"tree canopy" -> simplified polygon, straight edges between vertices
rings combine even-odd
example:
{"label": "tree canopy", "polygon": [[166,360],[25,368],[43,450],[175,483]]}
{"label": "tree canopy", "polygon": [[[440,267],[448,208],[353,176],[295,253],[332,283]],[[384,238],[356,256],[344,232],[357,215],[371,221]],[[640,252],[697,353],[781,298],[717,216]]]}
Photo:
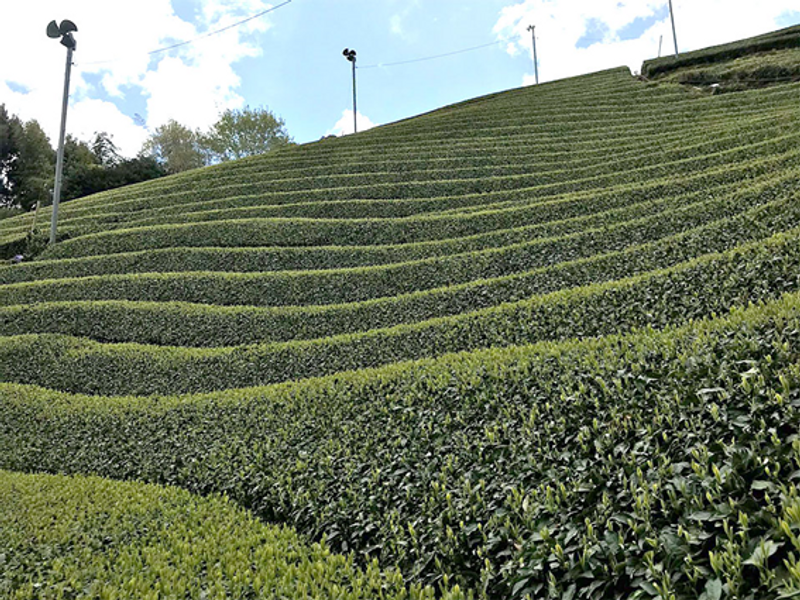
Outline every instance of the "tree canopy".
{"label": "tree canopy", "polygon": [[198,133],[174,120],[170,120],[166,124],[159,126],[145,143],[143,148],[142,153],[153,157],[165,168],[168,173],[176,173],[199,167],[206,166],[205,154],[200,146]]}
{"label": "tree canopy", "polygon": [[[122,158],[111,134],[103,131],[95,132],[93,140],[86,142],[69,135],[65,138],[62,190],[61,199],[65,201],[101,191],[216,163],[260,154],[293,144],[283,120],[265,108],[229,109],[221,113],[217,121],[206,131],[194,130],[172,119],[154,130],[136,158]],[[52,203],[56,153],[43,129],[36,120],[24,122],[0,104],[0,207],[29,210],[38,204]]]}
{"label": "tree canopy", "polygon": [[44,204],[51,201],[55,164],[55,152],[51,146],[47,136],[37,121],[33,120],[24,123],[14,115],[9,120],[9,152],[4,161],[7,192],[13,203],[27,210],[33,207],[39,202]]}
{"label": "tree canopy", "polygon": [[200,136],[201,147],[206,150],[213,162],[232,160],[260,154],[291,144],[292,140],[286,129],[284,121],[265,108],[254,108],[246,107],[242,109],[229,109],[222,113],[219,119],[206,134]]}
{"label": "tree canopy", "polygon": [[[19,208],[30,211],[37,203],[51,204],[55,172],[55,150],[40,125],[34,120],[23,122],[19,117],[9,114],[4,105],[0,105],[0,207]],[[120,157],[112,135],[106,132],[97,132],[91,142],[86,142],[69,135],[65,138],[62,190],[61,199],[65,201],[112,188],[164,176],[166,172],[153,157],[144,156],[128,159]]]}

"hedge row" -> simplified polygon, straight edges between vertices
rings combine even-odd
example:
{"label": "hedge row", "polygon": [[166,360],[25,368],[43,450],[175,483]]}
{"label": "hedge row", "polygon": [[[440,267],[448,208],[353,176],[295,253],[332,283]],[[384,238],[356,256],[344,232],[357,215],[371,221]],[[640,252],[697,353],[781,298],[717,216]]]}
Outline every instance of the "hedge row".
{"label": "hedge row", "polygon": [[[334,554],[323,544],[306,544],[289,528],[266,525],[223,497],[199,498],[182,490],[138,483],[115,482],[94,477],[30,475],[0,471],[0,597],[12,599],[75,598],[119,599],[194,598],[218,599],[237,598],[319,598],[342,599],[405,598],[434,599],[434,589],[414,586],[408,590],[398,572],[382,573],[374,562],[364,571],[354,566],[352,558]],[[457,589],[444,593],[447,598],[465,598]]]}
{"label": "hedge row", "polygon": [[[409,262],[368,267],[302,272],[247,273],[159,273],[103,276],[87,278],[30,282],[4,286],[0,291],[0,305],[21,304],[59,300],[106,300],[175,301],[222,305],[278,306],[323,305],[356,302],[503,276],[619,250],[677,234],[692,226],[696,227],[733,216],[750,209],[778,199],[785,213],[780,223],[796,226],[797,200],[784,200],[794,189],[799,173],[795,172],[785,174],[785,180],[750,187],[735,194],[693,203],[667,211],[654,211],[650,216],[555,238],[541,238],[508,246]],[[486,300],[495,300],[494,294],[488,294]]]}
{"label": "hedge row", "polygon": [[0,381],[24,383],[72,392],[110,394],[138,394],[195,392],[251,386],[317,376],[471,349],[529,343],[540,340],[603,335],[649,325],[664,326],[726,310],[732,306],[774,298],[784,292],[796,290],[800,284],[800,229],[720,254],[713,254],[666,269],[615,281],[562,291],[479,311],[388,328],[309,341],[297,341],[230,348],[197,349],[119,344],[103,344],[79,338],[47,334],[0,338]]}
{"label": "hedge row", "polygon": [[[368,164],[371,168],[365,171],[363,163],[347,165],[348,169],[360,169],[356,172],[306,173],[288,170],[275,173],[258,170],[244,171],[238,169],[225,176],[204,177],[198,176],[186,181],[172,182],[168,179],[142,190],[143,194],[116,192],[123,201],[150,196],[182,197],[190,193],[200,193],[209,198],[219,196],[215,191],[222,190],[226,196],[257,192],[261,193],[382,183],[412,182],[430,180],[510,175],[541,170],[543,158],[539,144],[520,149],[527,151],[514,162],[509,161],[515,153],[503,152],[502,163],[487,162],[487,156],[447,160],[450,164],[441,166],[422,163],[423,169],[410,169],[407,162],[398,163],[397,158],[387,164],[379,162]],[[601,165],[585,165],[589,170],[624,162],[619,159],[627,154],[641,163],[643,150],[646,155],[664,151],[665,142],[678,139],[679,133],[682,144],[672,150],[679,156],[688,152],[702,140],[701,146],[715,146],[722,142],[725,134],[732,132],[741,134],[751,128],[751,122],[769,123],[774,130],[779,132],[782,126],[768,113],[761,112],[749,119],[738,119],[733,127],[725,121],[714,126],[723,136],[716,136],[709,142],[708,131],[688,133],[684,129],[670,136],[661,131],[659,137],[661,147],[654,150],[651,141],[632,141],[626,135],[620,144],[614,144],[617,151],[613,160],[608,160],[608,155],[598,154],[597,158],[605,157]],[[103,206],[114,206],[113,197],[106,197]],[[607,147],[611,140],[605,137],[603,147]],[[758,131],[763,138],[767,137],[766,131]],[[556,171],[563,170],[563,157],[559,157],[562,165]],[[87,206],[82,202],[81,210]]]}
{"label": "hedge row", "polygon": [[[537,237],[551,237],[605,224],[611,224],[686,203],[704,194],[711,195],[725,193],[730,184],[719,184],[715,181],[696,178],[679,184],[665,185],[657,181],[644,194],[641,186],[625,193],[616,189],[609,192],[616,202],[623,200],[624,207],[607,209],[604,196],[596,196],[593,202],[596,213],[548,222],[537,225],[525,225],[462,237],[398,245],[290,247],[184,247],[102,255],[71,259],[38,260],[11,266],[0,266],[0,283],[4,284],[43,279],[55,279],[121,273],[206,271],[251,272],[291,270],[314,270],[363,266],[415,260],[514,244]],[[738,172],[717,172],[717,178],[727,179],[734,175],[744,180],[760,181],[764,178],[744,169]],[[525,222],[526,210],[514,220],[517,225]],[[702,191],[684,193],[685,188],[702,187]],[[701,184],[707,181],[707,188]]]}
{"label": "hedge row", "polygon": [[[87,276],[114,273],[203,271],[222,271],[239,272],[289,270],[313,270],[352,267],[407,261],[472,251],[518,243],[537,237],[550,237],[566,234],[602,224],[612,224],[696,200],[700,195],[721,193],[733,184],[720,184],[711,179],[702,191],[684,193],[686,188],[703,187],[697,179],[677,185],[668,185],[656,181],[645,190],[638,186],[626,191],[614,190],[593,198],[592,207],[600,212],[553,220],[533,225],[519,225],[527,220],[540,221],[526,216],[532,212],[525,209],[510,221],[518,225],[509,229],[498,229],[465,237],[454,237],[431,241],[396,245],[292,247],[251,247],[171,248],[70,259],[41,260],[0,268],[0,283]],[[573,203],[576,209],[563,211],[563,215],[580,214],[582,206],[587,206],[586,199],[578,195],[563,200],[562,209]],[[750,171],[738,172],[739,179],[759,181],[763,178]],[[605,196],[613,196],[613,204],[623,204],[622,208],[609,208]],[[733,173],[727,171],[716,175],[728,180]],[[540,205],[534,216],[541,216],[547,205]],[[497,206],[515,209],[513,204]]]}
{"label": "hedge row", "polygon": [[[108,204],[108,197],[100,195],[93,199],[74,204],[70,209],[82,210],[90,210],[93,204],[99,204],[101,208]],[[646,133],[638,132],[635,136],[642,140],[644,144],[648,144],[652,143],[653,133]],[[609,143],[608,133],[604,131],[603,135],[598,137],[598,143],[602,144],[602,148],[607,148]],[[485,152],[493,148],[488,147],[485,140],[475,148]],[[417,144],[411,148],[412,155],[417,156],[421,152]],[[732,127],[735,125],[734,115],[726,115]],[[536,146],[541,155],[543,141],[538,139]],[[400,150],[394,151],[388,155],[396,159]],[[760,106],[757,108],[760,112],[755,114],[762,115],[766,107]],[[681,127],[685,128],[686,124],[671,124],[667,126],[674,127]],[[663,124],[661,124],[657,133],[659,136],[663,135]],[[695,129],[697,118],[693,116],[692,129]],[[629,137],[632,135],[630,131],[625,137],[627,143],[630,143]],[[786,108],[786,100],[777,106]],[[441,155],[441,150],[438,146],[436,150],[437,155]],[[572,151],[576,150],[575,144],[570,144]],[[129,194],[136,194],[135,189],[127,192]],[[579,145],[584,142],[579,142],[578,147]],[[141,188],[143,190],[150,188]],[[790,97],[787,101],[791,101]],[[65,215],[69,213],[65,212]]]}
{"label": "hedge row", "polygon": [[[377,211],[390,213],[383,216],[407,219],[398,224],[386,223],[407,230],[407,224],[419,219],[427,221],[469,211],[489,211],[513,207],[550,205],[550,209],[559,207],[556,203],[567,203],[582,200],[584,206],[592,207],[597,206],[603,207],[609,196],[619,196],[628,190],[674,183],[674,178],[665,178],[628,182],[600,190],[594,189],[572,192],[558,185],[547,188],[525,188],[511,191],[432,198],[415,198],[411,199],[309,202],[277,205],[262,204],[259,196],[229,198],[222,201],[210,201],[181,206],[207,209],[204,213],[194,213],[185,218],[192,220],[203,219],[209,222],[221,219],[242,220],[274,215],[278,218],[311,217],[321,220],[340,220],[346,207],[357,207],[353,214],[348,214],[349,220],[358,220],[364,218],[358,213]],[[131,219],[123,220],[123,214],[99,215],[91,221],[80,220],[76,224],[85,224],[80,228],[67,226],[62,229],[67,237],[90,235],[92,228],[99,229],[108,227],[107,218],[116,222],[110,226],[121,229],[142,226],[136,221]],[[738,166],[737,170],[731,169],[725,181],[729,181],[744,169],[761,167],[764,159],[757,159]],[[170,216],[175,208],[155,210],[167,217],[155,219],[163,223],[175,218]],[[535,223],[562,217],[557,211],[553,216],[543,219],[537,214]],[[441,209],[420,214],[420,206]],[[720,173],[720,167],[702,173],[707,175]],[[598,202],[587,205],[586,200],[592,197],[597,198]],[[620,206],[624,198],[617,198],[616,204]],[[778,156],[766,160],[782,160]],[[107,231],[103,235],[113,235],[113,231]],[[406,212],[412,212],[407,218],[402,215]],[[516,219],[512,221],[518,225],[520,221]]]}
{"label": "hedge row", "polygon": [[[424,127],[413,133],[406,126],[399,134],[391,135],[387,129],[373,131],[372,135],[364,135],[352,153],[340,145],[334,155],[338,158],[362,156],[373,148],[377,155],[394,154],[405,149],[429,150],[442,141],[465,145],[481,140],[487,141],[529,138],[542,139],[544,151],[552,146],[562,147],[569,138],[583,138],[585,143],[597,142],[603,135],[623,138],[625,129],[652,132],[663,131],[665,125],[658,121],[665,116],[669,117],[668,127],[683,124],[705,122],[712,113],[724,107],[729,110],[717,113],[714,118],[725,116],[732,120],[737,117],[758,112],[759,107],[770,108],[775,106],[786,105],[790,92],[784,89],[773,93],[762,93],[757,100],[748,95],[732,105],[704,105],[706,111],[700,112],[697,105],[692,103],[693,97],[685,94],[680,99],[678,94],[667,94],[643,110],[629,104],[603,111],[603,117],[596,117],[588,127],[582,122],[585,118],[585,106],[578,108],[571,116],[565,107],[561,115],[568,120],[539,118],[534,109],[516,109],[518,117],[511,121],[497,122],[487,127],[468,127],[471,122],[468,116],[459,124],[451,121],[438,130]],[[638,117],[638,127],[631,126]],[[586,131],[586,136],[581,136],[580,131]]]}
{"label": "hedge row", "polygon": [[[609,189],[600,194],[577,194],[530,206],[509,201],[495,204],[495,212],[480,214],[478,219],[466,213],[456,216],[455,226],[463,223],[471,226],[445,229],[449,237],[429,242],[382,246],[378,244],[364,247],[235,247],[159,249],[122,255],[99,255],[85,259],[47,260],[0,268],[0,282],[7,283],[35,278],[44,279],[121,272],[162,272],[203,270],[220,271],[256,271],[321,269],[398,262],[470,251],[524,241],[536,236],[543,237],[558,235],[633,218],[650,210],[657,211],[670,204],[684,203],[691,194],[717,194],[734,185],[749,181],[755,182],[796,166],[796,159],[791,156],[755,161],[734,167],[717,169],[703,174],[678,180],[666,179]],[[473,233],[488,228],[489,233]],[[542,224],[525,226],[526,222]]]}
{"label": "hedge row", "polygon": [[[427,197],[506,190],[547,184],[548,180],[538,173],[534,175],[486,178],[478,181],[454,179],[450,181],[421,181],[404,183],[344,186],[325,188],[296,189],[292,191],[282,191],[263,192],[261,183],[248,183],[222,187],[213,192],[218,197],[247,195],[257,195],[263,198],[261,202],[275,204],[314,200],[324,201],[328,200]],[[197,198],[198,192],[193,189],[170,194],[160,194],[155,197],[134,199],[122,201],[128,208],[144,206],[150,208],[170,205],[182,199],[191,201]],[[667,173],[665,164],[649,164],[650,170],[644,167],[636,171],[643,171],[642,176],[657,176],[658,172]],[[750,146],[754,151],[767,150],[781,141],[774,140],[763,144],[748,144],[740,151],[746,151]],[[717,152],[708,157],[706,161],[723,160],[727,157],[733,159],[732,155]],[[600,175],[588,175],[579,181],[591,182],[603,179]],[[80,209],[84,215],[91,206],[91,202],[81,202]],[[613,142],[606,135],[600,142],[605,149]],[[204,190],[201,196],[207,200],[213,198],[210,190]],[[677,167],[680,171],[681,166],[692,161],[678,161]],[[104,210],[110,205],[103,203],[100,208]],[[541,149],[542,142],[537,141],[537,148]],[[652,134],[647,141],[653,143]],[[297,185],[304,185],[301,180]]]}
{"label": "hedge row", "polygon": [[[231,196],[221,201],[209,200],[211,188],[205,188],[196,197],[196,201],[135,212],[114,212],[98,213],[64,220],[60,231],[69,237],[116,228],[240,218],[269,217],[337,218],[395,218],[485,204],[492,196],[487,194],[415,199],[309,202],[282,204],[263,204],[260,197]],[[643,152],[640,146],[631,153],[635,155],[624,160],[615,152],[615,158],[600,165],[581,166],[578,161],[570,161],[570,169],[565,169],[562,162],[556,170],[541,172],[533,164],[519,164],[475,168],[469,167],[446,170],[433,170],[420,173],[388,172],[351,175],[344,179],[339,176],[325,179],[332,185],[311,185],[323,182],[322,178],[310,179],[268,181],[258,186],[288,186],[331,187],[334,182],[356,185],[428,180],[519,175],[536,172],[539,177],[539,185],[583,178],[599,171],[616,172],[652,164],[656,157],[660,163],[700,156],[709,151],[719,152],[722,148],[734,148],[742,144],[743,129],[733,135],[708,141],[708,132],[703,131],[701,143],[691,146],[684,138],[679,149],[668,149],[662,144],[657,149]],[[760,122],[752,127],[754,134],[748,137],[748,143],[773,138],[785,130],[785,126]],[[185,198],[190,192],[187,188],[178,193]]]}
{"label": "hedge row", "polygon": [[194,397],[116,398],[80,397],[14,385],[0,385],[0,466],[13,469],[94,474],[178,485],[197,493],[222,492],[267,521],[288,523],[315,540],[324,537],[334,550],[355,550],[360,559],[398,565],[407,578],[422,583],[456,582],[492,598],[648,598],[659,595],[680,600],[727,596],[748,600],[787,598],[800,586],[797,557],[800,547],[800,496],[796,487],[800,448],[796,440],[800,422],[800,296],[791,295],[778,302],[661,333],[646,331],[623,337],[479,352],[287,385]]}
{"label": "hedge row", "polygon": [[[297,155],[305,153],[297,151],[289,154],[283,153],[277,153],[273,155],[270,155],[270,160],[267,160],[267,157],[259,157],[259,160],[245,161],[247,165],[253,164],[254,166],[264,162],[271,163],[276,162],[271,159],[285,156],[285,160],[292,162],[297,160]],[[196,173],[183,175],[181,180],[201,176],[203,172],[198,172]],[[234,174],[239,167],[231,165],[230,166],[226,165],[224,169]],[[103,195],[98,195],[97,200],[101,202],[105,202],[113,196]],[[146,189],[148,186],[141,186],[138,188],[133,188],[129,190],[124,193],[136,193],[136,189]],[[208,176],[213,178],[213,176],[220,170],[215,168],[214,173],[209,172]],[[92,200],[88,202],[76,203],[75,205],[76,209],[78,204],[84,205],[91,204]],[[157,182],[152,185],[154,186],[163,184],[161,182]],[[320,149],[316,147],[312,151],[316,152]],[[174,182],[178,183],[178,178],[174,178]],[[115,194],[123,193],[119,191],[115,192],[113,193]],[[165,185],[168,180],[164,180],[163,182]],[[439,148],[436,152],[441,152]],[[561,110],[560,105],[557,109]],[[497,117],[493,115],[493,119]],[[407,123],[404,127],[408,127]],[[519,111],[519,108],[515,109]],[[284,161],[284,158],[280,159]],[[157,189],[155,186],[153,189]],[[168,181],[173,181],[172,179]],[[306,155],[308,152],[305,152]]]}
{"label": "hedge row", "polygon": [[[133,342],[145,344],[210,347],[317,338],[387,327],[472,311],[572,287],[618,279],[687,261],[705,253],[725,251],[738,244],[765,238],[775,232],[800,226],[800,205],[795,198],[751,209],[732,218],[722,219],[658,241],[514,275],[372,301],[322,307],[275,309],[265,308],[204,306],[174,302],[137,302],[121,301],[53,302],[60,294],[49,292],[41,295],[42,304],[0,307],[0,335],[9,336],[30,333],[55,333],[88,338],[104,342]],[[158,294],[142,293],[142,297],[150,299]]]}
{"label": "hedge row", "polygon": [[[584,195],[582,204],[569,203],[569,197],[562,201],[530,206],[512,207],[507,210],[489,211],[459,215],[432,215],[390,220],[252,219],[133,228],[88,235],[65,241],[50,249],[43,256],[47,258],[67,258],[89,255],[136,251],[144,246],[152,249],[180,246],[294,246],[395,244],[458,237],[520,225],[520,213],[526,212],[539,222],[563,219],[588,213],[587,208],[599,210],[611,208],[629,200],[623,193],[632,189],[635,194],[649,191],[651,198],[665,185],[690,191],[701,180],[710,185],[735,182],[744,171],[756,177],[778,169],[796,167],[798,152],[796,148],[786,154],[729,165],[718,166],[690,177],[668,177],[641,185],[630,183],[601,196],[605,203],[588,201],[589,195]],[[549,191],[556,193],[579,192],[584,186],[576,181]],[[537,193],[535,187],[527,193],[535,198]],[[563,210],[565,206],[579,209],[571,212]]]}
{"label": "hedge row", "polygon": [[662,76],[680,68],[729,61],[744,56],[760,52],[800,47],[800,26],[794,26],[765,35],[707,48],[674,56],[665,57],[644,62],[641,71],[644,76],[652,78]]}
{"label": "hedge row", "polygon": [[[546,94],[544,86],[520,90],[521,94],[515,95],[513,91],[503,92],[499,102],[492,102],[481,99],[472,106],[461,105],[449,115],[445,116],[443,111],[439,111],[439,119],[434,119],[432,114],[385,126],[380,130],[375,130],[361,138],[366,142],[374,142],[383,137],[392,129],[399,130],[393,133],[427,130],[435,132],[435,137],[446,137],[448,128],[463,130],[474,120],[479,127],[492,120],[514,122],[520,113],[541,117],[540,121],[559,120],[563,114],[571,114],[577,109],[590,113],[595,109],[599,109],[599,117],[618,111],[636,111],[639,107],[663,103],[665,110],[671,110],[678,105],[696,100],[697,96],[687,95],[684,89],[671,86],[667,87],[652,83],[642,83],[640,78],[632,78],[630,71],[624,69],[615,75],[607,77],[606,81],[580,82],[573,79],[564,82],[571,88],[559,94]],[[738,99],[714,104],[723,105],[747,106],[752,97],[746,96]],[[765,98],[780,97],[787,90],[776,89],[759,96]],[[642,111],[644,117],[652,117],[657,110]],[[331,143],[329,149],[335,157],[334,151],[343,149]]]}
{"label": "hedge row", "polygon": [[[362,155],[340,163],[326,160],[315,166],[305,166],[294,161],[275,165],[274,154],[258,157],[259,162],[245,161],[223,165],[224,171],[220,173],[220,166],[175,176],[120,190],[98,194],[79,203],[68,206],[69,214],[93,205],[107,205],[118,199],[125,200],[156,195],[165,191],[198,186],[204,188],[229,180],[250,179],[253,175],[262,176],[299,177],[332,174],[346,175],[383,170],[405,172],[447,167],[451,163],[458,165],[469,164],[474,166],[502,164],[512,164],[513,159],[528,160],[534,158],[542,166],[556,166],[575,153],[569,150],[563,150],[557,154],[537,152],[527,138],[513,143],[507,142],[493,144],[486,140],[458,151],[452,147],[423,151],[416,145],[412,148],[400,149],[395,153],[377,157],[370,150]],[[653,135],[640,134],[620,137],[620,143],[615,145],[621,152],[644,145]],[[584,160],[592,156],[596,159],[603,159],[605,147],[598,147],[591,151],[584,150],[581,154]],[[712,122],[707,125],[713,130],[719,129],[724,131],[730,124]],[[677,130],[670,135],[660,132],[660,137],[670,140],[686,132]],[[751,118],[760,118],[764,116],[763,112]],[[581,146],[581,140],[576,140],[577,145]]]}

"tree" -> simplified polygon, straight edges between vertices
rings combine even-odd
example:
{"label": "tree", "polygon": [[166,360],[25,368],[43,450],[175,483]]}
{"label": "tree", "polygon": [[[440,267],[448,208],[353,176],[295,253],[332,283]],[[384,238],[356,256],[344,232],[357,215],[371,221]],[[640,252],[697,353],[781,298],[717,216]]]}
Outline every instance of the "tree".
{"label": "tree", "polygon": [[33,208],[37,202],[48,204],[52,202],[51,192],[54,180],[55,152],[51,146],[47,136],[37,121],[33,120],[23,123],[16,117],[11,117],[10,122],[10,139],[15,151],[6,174],[7,181],[15,204],[26,210]]}
{"label": "tree", "polygon": [[79,140],[68,134],[65,139],[64,150],[64,159],[61,194],[61,200],[66,201],[87,195],[93,191],[95,186],[88,183],[99,176],[102,177],[103,169],[97,157],[90,146],[85,142]]}
{"label": "tree", "polygon": [[219,119],[201,139],[201,145],[206,151],[212,162],[226,161],[264,153],[293,143],[285,128],[285,122],[271,113],[267,108],[246,108],[239,110],[229,109],[222,113]]}
{"label": "tree", "polygon": [[100,158],[94,154],[87,143],[70,140],[65,146],[65,170],[63,196],[64,201],[85,196],[102,191],[161,177],[167,174],[163,166],[158,163],[154,157],[141,155],[131,159],[118,158],[111,164],[101,164]]}
{"label": "tree", "polygon": [[113,141],[113,136],[105,132],[96,132],[95,137],[91,145],[91,150],[101,166],[112,166],[117,164],[121,159],[116,146]]}
{"label": "tree", "polygon": [[15,157],[17,152],[15,144],[11,134],[12,128],[12,119],[9,115],[4,105],[0,103],[0,206],[9,206],[14,204],[12,186],[8,176],[12,162]]}
{"label": "tree", "polygon": [[197,133],[174,120],[170,120],[165,125],[159,126],[145,143],[142,153],[153,157],[158,163],[162,164],[168,173],[176,173],[204,166],[205,162],[204,154],[199,144]]}

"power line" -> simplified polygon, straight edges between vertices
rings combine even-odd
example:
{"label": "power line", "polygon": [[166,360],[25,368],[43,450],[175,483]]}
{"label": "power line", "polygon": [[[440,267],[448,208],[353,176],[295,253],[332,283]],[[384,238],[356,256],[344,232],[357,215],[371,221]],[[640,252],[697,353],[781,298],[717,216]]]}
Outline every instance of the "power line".
{"label": "power line", "polygon": [[[240,26],[248,22],[275,11],[291,3],[293,0],[286,0],[279,4],[222,28],[202,35],[195,38],[150,51],[145,54],[150,55],[154,55],[197,42],[198,41],[221,33]],[[82,63],[83,66],[112,63],[124,59],[112,59],[108,60],[96,61]]]}
{"label": "power line", "polygon": [[498,45],[505,42],[498,40],[493,42],[477,46],[462,49],[446,53],[413,59],[389,63],[381,63],[357,67],[359,69],[370,69],[384,67],[390,67],[414,63],[432,60],[455,55],[473,51]]}

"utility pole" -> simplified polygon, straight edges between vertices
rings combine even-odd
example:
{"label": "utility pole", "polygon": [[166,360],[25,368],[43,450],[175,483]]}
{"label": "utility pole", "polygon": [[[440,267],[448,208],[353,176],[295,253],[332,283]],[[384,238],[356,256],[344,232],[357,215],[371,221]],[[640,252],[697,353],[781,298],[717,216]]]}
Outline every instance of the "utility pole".
{"label": "utility pole", "polygon": [[537,86],[539,83],[538,66],[538,62],[536,48],[535,25],[529,25],[527,29],[532,32],[532,46],[533,58],[535,74],[535,79]]}
{"label": "utility pole", "polygon": [[672,27],[673,37],[674,39],[675,57],[678,57],[679,54],[678,47],[676,32],[674,13],[672,0],[669,0],[669,7]]}
{"label": "utility pole", "polygon": [[56,39],[60,37],[62,43],[67,49],[61,119],[56,165],[50,237],[49,241],[50,245],[56,244],[57,222],[62,180],[66,121],[69,97],[70,79],[73,53],[76,47],[76,42],[71,32],[77,32],[76,24],[68,20],[63,20],[59,26],[53,20],[47,26],[47,36]]}
{"label": "utility pole", "polygon": [[356,68],[357,54],[354,49],[345,48],[342,53],[352,65],[352,77],[353,99],[353,109],[354,129],[354,133],[357,133],[357,98],[356,75]]}

